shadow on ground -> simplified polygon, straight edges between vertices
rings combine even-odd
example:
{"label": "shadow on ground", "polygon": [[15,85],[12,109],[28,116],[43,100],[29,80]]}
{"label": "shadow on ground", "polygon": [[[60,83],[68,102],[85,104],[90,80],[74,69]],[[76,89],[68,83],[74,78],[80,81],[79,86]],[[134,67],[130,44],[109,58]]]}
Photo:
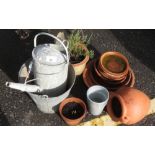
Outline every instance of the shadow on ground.
{"label": "shadow on ground", "polygon": [[31,55],[31,53],[30,52],[25,50],[25,44],[20,41],[14,30],[0,30],[0,67],[12,80],[17,81],[18,75],[18,71],[23,62],[28,59]]}
{"label": "shadow on ground", "polygon": [[10,125],[7,119],[4,114],[1,110],[0,108],[0,126],[9,126]]}
{"label": "shadow on ground", "polygon": [[[54,33],[55,35],[61,30],[29,30],[30,34],[30,36],[25,40],[21,40],[19,36],[14,32],[16,31],[12,29],[10,30],[1,29],[0,32],[0,67],[8,76],[10,78],[14,81],[17,81],[18,79],[18,72],[22,64],[28,59],[32,57],[33,43],[33,39],[36,33],[37,34],[39,32],[45,32]],[[49,37],[43,36],[38,38],[38,44],[43,43],[51,42],[51,40]],[[66,33],[68,33],[71,31],[67,30],[66,29]]]}
{"label": "shadow on ground", "polygon": [[155,30],[111,30],[112,32],[124,47],[134,56],[138,59],[145,65],[153,71],[155,72]]}

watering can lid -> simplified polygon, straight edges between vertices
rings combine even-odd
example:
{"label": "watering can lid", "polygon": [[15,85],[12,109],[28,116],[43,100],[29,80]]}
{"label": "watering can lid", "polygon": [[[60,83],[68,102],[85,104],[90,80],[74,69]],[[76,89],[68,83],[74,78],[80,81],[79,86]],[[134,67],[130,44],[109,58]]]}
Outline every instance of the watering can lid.
{"label": "watering can lid", "polygon": [[32,53],[33,59],[34,59],[40,63],[42,64],[49,65],[56,65],[61,64],[65,62],[66,62],[66,56],[58,50],[56,48],[52,48],[54,47],[49,45],[51,44],[43,44],[41,45],[37,45],[39,46],[35,47]]}

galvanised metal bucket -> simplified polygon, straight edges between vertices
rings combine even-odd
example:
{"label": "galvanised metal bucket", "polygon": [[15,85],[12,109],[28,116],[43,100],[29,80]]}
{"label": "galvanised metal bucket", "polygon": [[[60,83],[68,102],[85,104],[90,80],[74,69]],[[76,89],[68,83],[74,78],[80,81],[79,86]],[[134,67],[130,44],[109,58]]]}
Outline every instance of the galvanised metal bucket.
{"label": "galvanised metal bucket", "polygon": [[[32,52],[33,62],[33,70],[34,78],[36,79],[35,83],[43,90],[42,93],[47,94],[52,94],[53,96],[61,94],[66,90],[67,80],[68,73],[69,59],[68,50],[63,41],[51,34],[45,33],[42,32],[42,33],[37,34],[34,39],[34,48]],[[42,35],[45,35],[55,39],[57,41],[58,41],[60,46],[64,49],[65,53],[61,51],[59,51],[58,45],[54,44],[45,44],[37,45],[37,38]]]}
{"label": "galvanised metal bucket", "polygon": [[[43,95],[35,93],[31,93],[27,92],[29,96],[30,96],[37,106],[40,111],[44,113],[55,113],[58,109],[59,103],[63,101],[66,97],[67,98],[70,93],[71,90],[75,82],[75,80],[76,78],[74,69],[71,64],[69,64],[68,75],[67,82],[67,86],[65,90],[62,94],[55,97],[51,96]],[[18,78],[20,83],[24,83],[25,81],[26,76],[27,78],[28,72],[28,68],[30,61],[30,60],[28,61],[24,64],[22,66],[19,72]]]}

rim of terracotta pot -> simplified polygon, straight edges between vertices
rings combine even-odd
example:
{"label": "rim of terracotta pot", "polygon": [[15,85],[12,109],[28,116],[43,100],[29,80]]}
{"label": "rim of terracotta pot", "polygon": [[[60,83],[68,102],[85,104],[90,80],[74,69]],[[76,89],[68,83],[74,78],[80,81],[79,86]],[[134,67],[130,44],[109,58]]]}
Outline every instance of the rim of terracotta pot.
{"label": "rim of terracotta pot", "polygon": [[[90,57],[88,56],[90,55],[86,55],[84,59],[82,61],[78,63],[72,64],[74,67],[81,65],[82,65],[88,62]],[[83,47],[83,49],[85,52],[88,51],[87,47],[83,44],[78,44],[78,45]]]}
{"label": "rim of terracotta pot", "polygon": [[[95,61],[94,63],[95,60],[92,61],[93,65],[93,68],[92,69],[93,73],[96,77],[95,82],[96,80],[96,83],[105,87],[110,91],[114,91],[120,88],[122,83],[118,83],[118,81],[116,81],[116,85],[114,80],[111,84],[108,80],[110,79],[105,79],[101,78],[102,75],[98,72],[100,75],[100,76],[96,73],[94,65]],[[94,85],[95,85],[95,83],[91,84]],[[126,80],[122,81],[122,82],[126,82],[124,81]],[[92,81],[93,83],[93,78]],[[90,76],[91,78],[91,75]]]}
{"label": "rim of terracotta pot", "polygon": [[93,85],[89,78],[87,78],[89,74],[88,75],[88,70],[89,69],[85,68],[82,75],[84,83],[87,87],[89,87]]}
{"label": "rim of terracotta pot", "polygon": [[91,80],[95,85],[99,85],[99,84],[94,77],[93,70],[93,65],[94,61],[90,61],[92,62],[89,62],[88,67],[89,71],[89,75]]}
{"label": "rim of terracotta pot", "polygon": [[[134,73],[133,72],[132,69],[130,69],[130,76],[129,77],[127,77],[127,79],[123,83],[120,83],[120,85],[117,86],[116,87],[113,87],[114,90],[119,90],[120,88],[123,88],[123,87],[133,87],[135,83],[135,77],[134,77]],[[122,84],[122,85],[121,84]]]}
{"label": "rim of terracotta pot", "polygon": [[[87,108],[85,102],[79,98],[73,97],[69,97],[71,98],[67,98],[60,103],[59,109],[59,113],[63,120],[69,125],[75,125],[79,124],[86,115],[87,111]],[[83,115],[76,119],[70,119],[64,116],[62,112],[63,107],[71,102],[75,102],[81,105],[81,106],[84,110],[84,111]]]}
{"label": "rim of terracotta pot", "polygon": [[[113,92],[110,92],[110,98],[108,103],[106,107],[107,112],[112,119],[114,121],[119,122],[117,121],[121,122],[126,123],[129,121],[126,115],[127,114],[127,110],[125,106],[125,104],[122,104],[125,102],[122,97],[118,94]],[[121,112],[122,110],[121,115],[122,116],[118,117],[116,116],[113,111],[112,106],[112,100],[113,98],[117,98],[119,102],[121,107]]]}
{"label": "rim of terracotta pot", "polygon": [[[129,63],[127,59],[124,55],[119,52],[115,51],[108,51],[104,53],[100,56],[99,63],[99,64],[101,71],[103,71],[111,76],[119,77],[123,76],[127,74],[129,69]],[[112,72],[105,68],[103,64],[102,65],[102,60],[107,56],[109,55],[113,55],[116,56],[120,58],[124,61],[126,65],[126,69],[122,72],[120,73],[116,73]]]}
{"label": "rim of terracotta pot", "polygon": [[84,70],[83,75],[82,73],[83,80],[85,84],[88,88],[94,85],[95,85],[95,84],[90,77],[90,71],[89,64],[87,64],[85,69]]}
{"label": "rim of terracotta pot", "polygon": [[135,75],[132,69],[130,69],[131,73],[131,78],[128,84],[129,87],[133,87],[135,83]]}
{"label": "rim of terracotta pot", "polygon": [[[134,73],[133,72],[131,68],[130,67],[129,72],[130,76],[129,74],[128,76],[124,82],[120,83],[121,84],[115,87],[112,87],[116,90],[119,90],[120,88],[127,87],[133,87],[135,83]],[[133,75],[132,76],[132,74],[133,74]]]}
{"label": "rim of terracotta pot", "polygon": [[115,81],[119,81],[123,80],[128,73],[127,71],[127,74],[123,75],[116,75],[118,76],[111,74],[107,73],[104,71],[102,69],[99,63],[97,64],[98,70],[98,71],[101,75],[107,79],[109,79]]}
{"label": "rim of terracotta pot", "polygon": [[109,82],[106,82],[109,80],[102,77],[102,76],[98,71],[95,66],[95,60],[93,63],[93,73],[96,77],[96,80],[99,85],[102,85],[106,87],[106,89],[107,87],[109,91],[110,87],[108,86],[109,84]]}
{"label": "rim of terracotta pot", "polygon": [[106,77],[104,80],[104,78],[97,69],[96,66],[98,65],[94,63],[98,62],[96,61],[98,60],[93,60],[94,64],[93,62],[94,71],[93,69],[94,75],[95,75],[97,79],[96,79],[100,85],[102,85],[106,86],[108,90],[113,91],[120,89],[122,87],[126,86],[133,87],[135,83],[135,79],[133,70],[129,67],[129,69],[128,73],[124,79],[119,81],[114,81],[108,80]]}
{"label": "rim of terracotta pot", "polygon": [[95,72],[98,76],[99,78],[100,76],[100,79],[104,80],[111,84],[115,83],[120,84],[118,83],[122,83],[126,80],[126,76],[124,76],[124,78],[120,80],[117,80],[111,79],[102,75],[98,70],[97,65],[97,61],[96,59],[93,65]]}
{"label": "rim of terracotta pot", "polygon": [[98,70],[101,75],[106,78],[111,80],[118,81],[123,80],[126,75],[127,74],[123,75],[116,75],[118,76],[110,74],[105,72],[100,69],[100,68],[99,66],[99,70]]}
{"label": "rim of terracotta pot", "polygon": [[[89,64],[88,63],[83,73],[83,80],[85,84],[88,88],[92,86],[97,84],[97,85],[101,85],[105,87],[110,91],[114,91],[117,90],[118,87],[110,87],[109,84],[105,83],[107,82],[100,81],[103,79],[98,80],[99,77],[95,77],[98,79],[95,79],[95,82],[92,80],[94,79],[92,79],[90,74],[93,74],[97,76],[97,75],[93,69],[93,73],[89,73],[90,71],[90,69],[88,67]],[[96,84],[94,83],[96,82]]]}

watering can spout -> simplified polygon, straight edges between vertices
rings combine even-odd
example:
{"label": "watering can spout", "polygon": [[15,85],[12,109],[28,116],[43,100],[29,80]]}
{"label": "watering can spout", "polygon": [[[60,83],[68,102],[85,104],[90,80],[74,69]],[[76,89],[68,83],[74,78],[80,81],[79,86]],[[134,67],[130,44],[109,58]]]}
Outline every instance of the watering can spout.
{"label": "watering can spout", "polygon": [[41,88],[39,86],[35,85],[23,84],[11,82],[6,82],[6,86],[12,88],[12,89],[16,89],[24,92],[32,92],[30,93],[34,92],[38,92],[38,94],[41,90]]}

